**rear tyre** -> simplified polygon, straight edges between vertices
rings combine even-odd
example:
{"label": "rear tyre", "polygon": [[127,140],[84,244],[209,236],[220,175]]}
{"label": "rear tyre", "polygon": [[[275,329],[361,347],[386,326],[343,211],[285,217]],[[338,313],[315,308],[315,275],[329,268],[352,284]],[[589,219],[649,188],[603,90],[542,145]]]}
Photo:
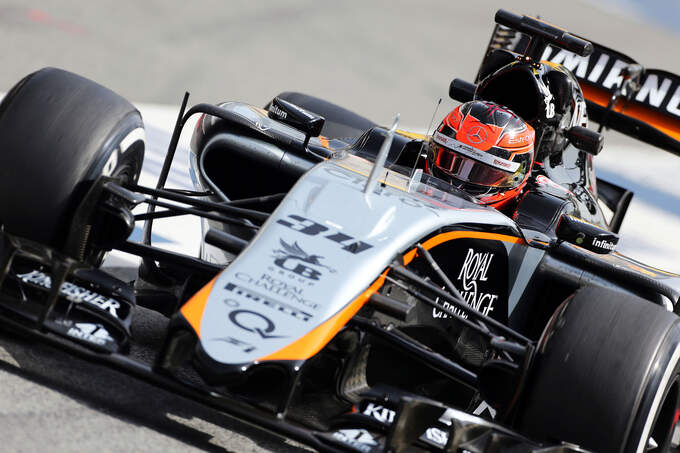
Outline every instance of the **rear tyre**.
{"label": "rear tyre", "polygon": [[[122,182],[136,182],[140,175],[144,152],[144,131],[141,115],[128,101],[105,87],[75,74],[55,68],[44,68],[25,77],[13,87],[0,104],[0,220],[6,232],[42,243],[80,259],[98,261],[102,253],[88,244],[91,225],[74,225],[71,220],[83,198],[94,181],[101,175],[118,177]],[[67,235],[72,228],[78,230],[78,250],[65,250]]]}
{"label": "rear tyre", "polygon": [[526,387],[526,395],[518,408],[517,427],[532,437],[549,441],[566,441],[594,451],[643,452],[657,444],[653,452],[674,451],[678,447],[672,443],[680,408],[680,318],[659,306],[631,295],[600,288],[582,288],[559,307],[546,328],[539,343],[532,372]]}

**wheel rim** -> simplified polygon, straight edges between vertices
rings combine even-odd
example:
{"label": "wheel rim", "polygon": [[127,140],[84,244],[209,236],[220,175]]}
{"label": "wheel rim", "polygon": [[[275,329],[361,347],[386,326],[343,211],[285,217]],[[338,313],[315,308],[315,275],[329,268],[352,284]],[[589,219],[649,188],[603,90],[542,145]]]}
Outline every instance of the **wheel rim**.
{"label": "wheel rim", "polygon": [[658,452],[680,452],[680,424],[677,423],[680,416],[680,376],[676,375],[673,380],[668,392],[667,392],[661,405],[647,442],[647,451]]}
{"label": "wheel rim", "polygon": [[[90,235],[88,231],[84,239],[85,241],[85,247],[81,259],[85,262],[95,267],[100,267],[107,253],[106,251],[93,248]],[[134,167],[134,163],[128,162],[124,162],[117,167],[113,172],[112,177],[117,179],[118,184],[124,185],[130,183],[136,182],[135,176],[138,171]]]}

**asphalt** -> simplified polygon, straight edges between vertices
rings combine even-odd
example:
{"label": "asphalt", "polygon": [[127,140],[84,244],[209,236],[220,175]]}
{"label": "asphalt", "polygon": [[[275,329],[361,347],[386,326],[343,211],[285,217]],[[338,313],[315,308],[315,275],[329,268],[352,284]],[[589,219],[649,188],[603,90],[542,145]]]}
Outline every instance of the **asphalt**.
{"label": "asphalt", "polygon": [[[191,102],[241,100],[261,106],[279,92],[294,90],[322,96],[385,124],[399,111],[404,125],[425,130],[439,97],[445,99],[439,115],[453,104],[447,99],[448,85],[453,77],[473,78],[490,34],[494,11],[500,7],[541,17],[595,41],[622,50],[645,65],[680,73],[680,60],[672,57],[680,42],[680,35],[616,8],[596,9],[595,2],[495,1],[349,1],[345,2],[293,1],[262,2],[206,0],[198,3],[160,0],[140,2],[63,0],[58,2],[0,1],[0,91],[7,91],[21,76],[45,66],[58,66],[92,78],[136,102],[176,105],[185,91],[191,91]],[[51,348],[19,337],[0,328],[0,450],[9,452],[78,451],[116,452],[121,451],[300,451],[298,447],[204,407],[102,367],[92,365]],[[161,337],[165,319],[144,310],[134,325],[134,333],[148,340],[149,348]],[[625,176],[636,182],[635,171]],[[625,142],[615,137],[613,143]]]}

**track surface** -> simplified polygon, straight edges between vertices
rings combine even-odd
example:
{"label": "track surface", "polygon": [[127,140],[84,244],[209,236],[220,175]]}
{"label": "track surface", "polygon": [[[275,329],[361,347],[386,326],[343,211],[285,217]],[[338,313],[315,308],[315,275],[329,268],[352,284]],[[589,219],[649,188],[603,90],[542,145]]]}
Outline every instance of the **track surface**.
{"label": "track surface", "polygon": [[[185,89],[192,92],[192,103],[240,99],[260,106],[282,90],[298,90],[327,98],[384,124],[398,111],[404,125],[425,130],[438,97],[445,98],[438,117],[453,105],[447,98],[448,84],[453,77],[473,78],[490,33],[494,11],[500,7],[527,14],[537,14],[551,22],[626,53],[648,66],[680,73],[680,60],[667,58],[680,43],[679,36],[621,13],[594,9],[591,4],[576,1],[551,3],[534,0],[507,2],[481,0],[471,3],[448,1],[319,2],[315,1],[257,2],[240,1],[168,2],[78,2],[68,0],[57,2],[0,2],[0,91],[6,91],[22,76],[45,65],[57,66],[85,75],[140,103],[177,104]],[[299,451],[296,447],[203,407],[101,367],[93,366],[42,345],[33,345],[0,330],[0,435],[3,451],[132,451]],[[610,179],[632,183],[642,196],[639,216],[648,220],[624,225],[632,235],[647,233],[646,243],[624,245],[643,254],[660,247],[654,237],[671,237],[676,228],[680,201],[656,176],[660,173],[680,174],[679,163],[655,151],[643,162],[629,140],[611,136],[611,149],[598,158]],[[156,158],[147,162],[147,178],[157,170],[159,154],[174,116],[166,109],[141,106],[148,123],[149,144]],[[165,320],[146,311],[133,328],[152,345],[160,338]]]}

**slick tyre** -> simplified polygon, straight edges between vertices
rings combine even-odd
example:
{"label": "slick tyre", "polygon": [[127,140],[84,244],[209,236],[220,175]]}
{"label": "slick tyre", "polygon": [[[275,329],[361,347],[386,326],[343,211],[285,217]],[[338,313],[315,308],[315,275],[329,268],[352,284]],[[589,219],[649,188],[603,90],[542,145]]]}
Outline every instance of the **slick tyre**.
{"label": "slick tyre", "polygon": [[[72,218],[93,182],[101,175],[116,177],[124,182],[136,182],[140,174],[144,152],[144,131],[141,115],[128,101],[110,90],[81,76],[55,68],[44,68],[25,77],[10,90],[0,104],[0,215],[0,222],[7,233],[39,242],[80,259],[97,260],[102,254],[87,244],[91,225],[75,225]],[[67,236],[71,230],[76,230],[78,250],[65,250]]]}
{"label": "slick tyre", "polygon": [[332,103],[316,97],[296,92],[284,92],[276,96],[316,114],[324,117],[325,121],[321,135],[328,138],[348,139],[360,137],[367,130],[377,126],[377,124],[351,111]]}
{"label": "slick tyre", "polygon": [[516,420],[519,429],[533,438],[549,441],[566,441],[596,452],[664,452],[677,450],[678,437],[676,427],[680,410],[680,317],[657,305],[634,296],[606,289],[582,288],[559,307],[545,329],[538,345],[534,364]]}

